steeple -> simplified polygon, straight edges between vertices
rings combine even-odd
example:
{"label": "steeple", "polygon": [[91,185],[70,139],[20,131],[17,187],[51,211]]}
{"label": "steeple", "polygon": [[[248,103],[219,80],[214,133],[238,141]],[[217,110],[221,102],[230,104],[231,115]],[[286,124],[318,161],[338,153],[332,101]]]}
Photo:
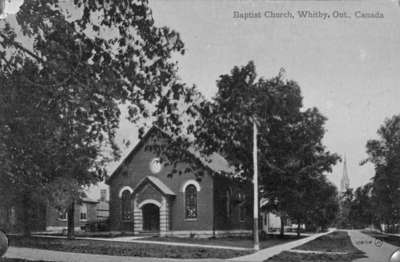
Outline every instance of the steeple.
{"label": "steeple", "polygon": [[341,180],[340,188],[340,192],[344,192],[349,188],[350,184],[349,178],[348,175],[347,165],[346,156],[344,157],[343,174]]}

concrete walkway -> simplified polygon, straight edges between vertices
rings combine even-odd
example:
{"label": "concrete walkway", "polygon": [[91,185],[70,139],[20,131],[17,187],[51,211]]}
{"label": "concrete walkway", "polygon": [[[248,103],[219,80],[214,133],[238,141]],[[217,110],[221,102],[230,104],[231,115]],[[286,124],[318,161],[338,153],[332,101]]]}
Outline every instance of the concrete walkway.
{"label": "concrete walkway", "polygon": [[36,261],[39,260],[43,261],[64,262],[221,262],[224,260],[218,259],[177,259],[155,258],[132,257],[124,256],[119,256],[101,255],[89,254],[77,253],[54,251],[26,248],[13,247],[9,247],[9,248],[5,255],[6,258],[16,258]]}
{"label": "concrete walkway", "polygon": [[312,235],[295,241],[293,241],[280,245],[273,246],[269,248],[263,249],[255,253],[248,255],[230,259],[230,261],[254,262],[260,262],[269,259],[269,258],[278,254],[284,251],[287,251],[296,247],[300,246],[321,236],[331,233],[333,231],[330,231],[326,232]]}
{"label": "concrete walkway", "polygon": [[357,230],[347,230],[348,233],[354,246],[365,253],[368,258],[361,258],[353,261],[356,262],[376,262],[389,261],[390,256],[396,251],[400,249],[400,247],[395,246],[381,241],[362,233]]}

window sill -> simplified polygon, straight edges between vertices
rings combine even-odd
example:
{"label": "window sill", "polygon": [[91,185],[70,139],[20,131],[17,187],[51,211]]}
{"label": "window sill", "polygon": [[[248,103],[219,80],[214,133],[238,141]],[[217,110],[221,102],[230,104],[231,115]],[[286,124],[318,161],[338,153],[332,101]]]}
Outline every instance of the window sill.
{"label": "window sill", "polygon": [[199,220],[196,218],[185,218],[184,221],[192,222],[197,221]]}

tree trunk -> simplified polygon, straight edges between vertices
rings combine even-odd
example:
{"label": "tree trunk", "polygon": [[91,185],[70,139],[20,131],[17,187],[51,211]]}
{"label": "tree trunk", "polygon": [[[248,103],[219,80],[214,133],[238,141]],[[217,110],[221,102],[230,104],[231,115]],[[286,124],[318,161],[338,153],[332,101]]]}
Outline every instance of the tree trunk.
{"label": "tree trunk", "polygon": [[301,232],[300,231],[301,227],[300,226],[300,221],[298,218],[297,223],[297,237],[300,237]]}
{"label": "tree trunk", "polygon": [[280,219],[281,223],[280,232],[280,236],[283,237],[284,235],[284,228],[285,222],[284,224],[284,219],[281,215]]}
{"label": "tree trunk", "polygon": [[[22,220],[23,228],[23,235],[26,236],[31,236],[31,219],[30,212],[29,212],[31,208],[29,194],[25,192],[26,193],[23,193],[22,205],[23,207],[23,216]],[[16,208],[15,212],[18,213],[18,211]],[[15,215],[18,217],[18,214]]]}
{"label": "tree trunk", "polygon": [[68,209],[67,224],[67,238],[70,239],[74,239],[74,219],[75,203],[74,200]]}

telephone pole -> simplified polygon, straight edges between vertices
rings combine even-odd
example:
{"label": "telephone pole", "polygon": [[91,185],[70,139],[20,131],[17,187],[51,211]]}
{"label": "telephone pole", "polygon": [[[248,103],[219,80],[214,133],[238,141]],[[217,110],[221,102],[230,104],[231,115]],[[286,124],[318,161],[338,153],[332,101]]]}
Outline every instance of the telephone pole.
{"label": "telephone pole", "polygon": [[259,246],[258,221],[259,213],[258,186],[258,170],[257,149],[257,125],[255,120],[253,120],[253,172],[254,170],[253,179],[253,205],[254,203],[253,211],[253,215],[254,219],[253,224],[253,234],[254,246],[254,250],[259,250]]}

